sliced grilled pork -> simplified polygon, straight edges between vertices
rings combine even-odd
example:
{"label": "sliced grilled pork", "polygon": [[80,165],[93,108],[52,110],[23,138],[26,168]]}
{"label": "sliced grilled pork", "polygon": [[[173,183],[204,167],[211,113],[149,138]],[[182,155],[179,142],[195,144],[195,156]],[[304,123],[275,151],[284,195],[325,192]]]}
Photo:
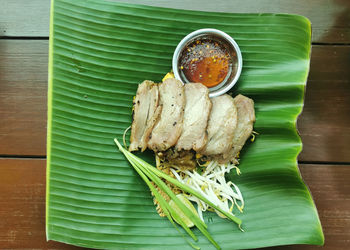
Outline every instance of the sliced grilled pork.
{"label": "sliced grilled pork", "polygon": [[131,129],[130,143],[129,150],[134,151],[140,149],[143,151],[147,148],[147,143],[151,132],[155,123],[156,122],[161,110],[161,106],[159,106],[159,94],[158,87],[155,83],[151,81],[146,80],[138,86],[137,93],[133,104],[134,108],[134,112],[133,121]]}
{"label": "sliced grilled pork", "polygon": [[176,150],[189,150],[193,149],[197,151],[201,150],[207,143],[207,132],[206,132],[208,120],[211,109],[212,104],[209,98],[209,92],[208,88],[203,85],[199,83],[188,83],[184,85],[184,89],[186,100],[184,115],[183,128],[182,133],[176,144]]}
{"label": "sliced grilled pork", "polygon": [[178,140],[180,136],[182,131],[183,119],[185,104],[185,99],[184,90],[183,86],[181,82],[173,78],[168,78],[159,86],[160,102],[162,109],[160,117],[153,129],[148,142],[148,147],[154,151],[164,151],[172,146],[174,146]]}
{"label": "sliced grilled pork", "polygon": [[249,98],[239,94],[233,100],[237,108],[238,119],[237,122],[237,127],[234,133],[232,146],[228,152],[223,155],[223,161],[226,162],[233,159],[237,157],[238,153],[240,152],[244,145],[247,139],[251,136],[253,129],[253,125],[255,121],[255,117],[254,104],[253,100]]}
{"label": "sliced grilled pork", "polygon": [[219,96],[211,99],[212,103],[212,109],[209,118],[207,130],[208,134],[208,141],[205,147],[200,152],[201,154],[210,156],[222,154],[227,151],[232,147],[234,131],[235,131],[237,123],[237,110],[232,97],[226,94],[226,95]]}

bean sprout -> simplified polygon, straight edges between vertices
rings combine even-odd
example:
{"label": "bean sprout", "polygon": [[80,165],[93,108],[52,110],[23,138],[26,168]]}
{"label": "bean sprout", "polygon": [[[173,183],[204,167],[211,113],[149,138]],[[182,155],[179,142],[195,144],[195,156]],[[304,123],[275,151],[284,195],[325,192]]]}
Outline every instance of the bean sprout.
{"label": "bean sprout", "polygon": [[[220,164],[215,161],[211,161],[207,166],[202,174],[195,171],[184,170],[174,165],[170,170],[178,181],[188,185],[192,188],[200,193],[217,206],[231,214],[235,205],[240,212],[243,212],[244,204],[244,199],[238,187],[231,181],[226,182],[225,174],[230,172],[232,169],[236,169],[237,174],[241,174],[239,170],[234,164]],[[185,195],[188,199],[196,203],[199,216],[204,222],[203,212],[207,210],[212,210],[206,203],[191,195]],[[215,210],[218,215],[223,218],[227,218],[223,214]]]}

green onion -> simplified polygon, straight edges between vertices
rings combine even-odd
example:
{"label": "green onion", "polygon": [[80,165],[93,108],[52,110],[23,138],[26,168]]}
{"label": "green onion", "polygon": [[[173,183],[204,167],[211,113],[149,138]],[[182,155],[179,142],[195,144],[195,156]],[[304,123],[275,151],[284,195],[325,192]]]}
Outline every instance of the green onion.
{"label": "green onion", "polygon": [[[119,149],[125,156],[140,176],[145,182],[153,193],[165,215],[177,230],[178,230],[172,216],[176,220],[193,239],[197,242],[197,238],[186,224],[181,217],[169,204],[156,188],[156,186],[162,191],[170,197],[179,208],[194,224],[213,245],[218,249],[220,249],[220,247],[207,230],[207,225],[177,197],[161,178],[166,180],[179,188],[183,191],[189,193],[203,201],[226,216],[228,218],[240,226],[242,222],[240,219],[225,211],[220,208],[207,199],[198,192],[194,190],[190,187],[169,176],[133,154],[126,149],[119,143],[117,139],[114,140]],[[187,241],[192,247],[197,248],[193,243]]]}

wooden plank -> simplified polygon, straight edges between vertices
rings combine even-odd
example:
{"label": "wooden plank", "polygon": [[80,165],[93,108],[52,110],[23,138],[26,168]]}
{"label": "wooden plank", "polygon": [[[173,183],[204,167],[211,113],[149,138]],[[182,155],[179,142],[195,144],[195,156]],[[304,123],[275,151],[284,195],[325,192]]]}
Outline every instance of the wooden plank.
{"label": "wooden plank", "polygon": [[[348,14],[350,10],[350,1],[344,0],[339,0],[335,1],[329,0],[310,0],[306,1],[302,0],[289,1],[271,0],[259,0],[261,1],[249,0],[244,1],[238,0],[227,1],[223,0],[211,1],[195,0],[189,1],[183,0],[173,1],[155,0],[151,1],[147,0],[119,0],[121,1],[165,7],[196,10],[226,12],[251,13],[287,13],[303,15],[309,18],[312,22],[313,36],[313,41],[321,43],[350,43],[350,15]],[[29,1],[25,0],[0,0],[0,36],[42,36],[47,37],[49,28],[49,0],[33,0]]]}
{"label": "wooden plank", "polygon": [[46,242],[45,229],[45,166],[46,160],[16,159],[0,159],[0,225],[0,249],[27,249],[31,248],[42,249],[80,249],[75,247],[61,243],[55,242]]}
{"label": "wooden plank", "polygon": [[40,41],[0,40],[0,141],[0,155],[45,155],[46,151],[45,147],[46,143],[46,119],[47,74],[48,52],[48,41]]}
{"label": "wooden plank", "polygon": [[42,36],[48,36],[49,28],[49,20],[50,0],[0,0],[0,36],[35,36],[33,37]]}
{"label": "wooden plank", "polygon": [[[47,59],[48,41],[0,40],[0,115],[1,119],[0,128],[0,155],[45,155],[46,131],[46,103],[47,81]],[[304,145],[303,150],[299,158],[300,161],[344,162],[350,162],[350,143],[350,95],[350,73],[349,69],[350,63],[350,46],[313,46],[312,53],[311,69],[307,86],[304,110],[298,122],[299,129]]]}
{"label": "wooden plank", "polygon": [[[49,248],[66,249],[80,249],[56,242],[46,242],[45,237],[45,160],[25,159],[0,159],[0,216],[1,220],[0,227],[0,249],[15,249],[34,248],[45,249]],[[300,165],[301,173],[309,187],[313,195],[320,217],[326,238],[324,250],[345,249],[350,243],[350,195],[348,191],[350,190],[350,166],[338,165]],[[293,246],[289,247],[268,248],[272,250],[281,249],[302,249],[315,250],[320,248],[316,246]]]}
{"label": "wooden plank", "polygon": [[350,162],[350,84],[350,46],[313,46],[312,51],[311,69],[306,89],[305,106],[302,114],[298,122],[298,126],[304,145],[303,150],[298,160],[307,161],[344,162]]}

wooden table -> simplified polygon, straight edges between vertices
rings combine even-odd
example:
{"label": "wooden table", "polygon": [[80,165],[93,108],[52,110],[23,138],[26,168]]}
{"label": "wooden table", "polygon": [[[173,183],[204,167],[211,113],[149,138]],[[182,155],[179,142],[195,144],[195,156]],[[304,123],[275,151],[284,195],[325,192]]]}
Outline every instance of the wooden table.
{"label": "wooden table", "polygon": [[[55,242],[46,242],[45,235],[45,169],[46,147],[47,76],[49,19],[50,0],[0,0],[0,249],[46,248],[65,249],[75,249],[75,247]],[[304,110],[298,121],[298,127],[305,147],[299,157],[299,167],[303,177],[312,192],[318,210],[325,234],[325,249],[350,249],[350,0],[304,0],[286,1],[278,0],[218,1],[196,0],[189,3],[184,0],[167,2],[159,0],[152,1],[151,5],[215,11],[250,12],[286,12],[304,15],[311,20],[313,31],[311,68],[307,84]],[[269,249],[320,249],[315,246],[288,246]],[[147,3],[147,0],[138,0],[137,3]]]}

